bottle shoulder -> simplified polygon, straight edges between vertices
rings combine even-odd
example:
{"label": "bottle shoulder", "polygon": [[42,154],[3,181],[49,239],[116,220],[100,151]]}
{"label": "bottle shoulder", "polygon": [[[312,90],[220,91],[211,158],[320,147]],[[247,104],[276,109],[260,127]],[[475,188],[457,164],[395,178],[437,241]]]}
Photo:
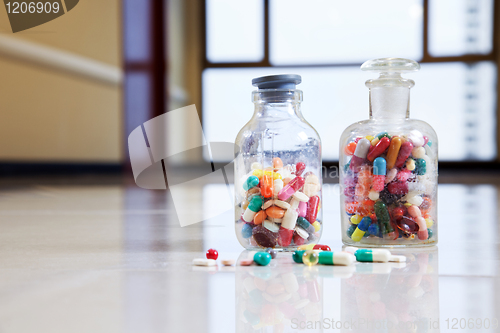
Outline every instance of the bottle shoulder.
{"label": "bottle shoulder", "polygon": [[242,127],[236,137],[235,143],[241,142],[243,140],[256,134],[260,134],[270,132],[277,134],[284,135],[286,134],[295,136],[295,134],[299,137],[307,137],[308,140],[312,138],[320,142],[320,137],[315,128],[302,117],[289,117],[285,118],[259,117],[254,116]]}
{"label": "bottle shoulder", "polygon": [[426,122],[418,119],[406,118],[408,119],[397,120],[375,119],[368,119],[353,123],[346,128],[342,133],[342,137],[374,135],[371,133],[389,132],[393,132],[393,134],[397,134],[400,132],[405,132],[413,130],[417,130],[423,133],[423,135],[429,136],[437,139],[437,135],[434,129]]}

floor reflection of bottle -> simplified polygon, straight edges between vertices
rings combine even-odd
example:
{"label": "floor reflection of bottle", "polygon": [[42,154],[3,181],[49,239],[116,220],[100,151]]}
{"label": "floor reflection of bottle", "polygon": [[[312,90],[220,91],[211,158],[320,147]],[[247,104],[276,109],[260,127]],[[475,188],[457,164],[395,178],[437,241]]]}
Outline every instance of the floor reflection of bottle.
{"label": "floor reflection of bottle", "polygon": [[[272,260],[270,265],[265,267],[255,266],[236,266],[236,332],[295,332],[323,319],[322,288],[322,280],[319,276],[317,267],[292,264],[289,253],[279,253],[276,259]],[[253,256],[254,251],[244,251],[240,256],[239,261]],[[316,329],[308,329],[307,332],[322,332],[322,328],[318,326]]]}
{"label": "floor reflection of bottle", "polygon": [[351,278],[342,280],[341,284],[342,322],[357,324],[351,328],[344,327],[346,332],[439,332],[439,299],[438,276],[438,252],[436,248],[418,252],[393,251],[394,254],[404,254],[407,258],[406,264],[378,263],[357,263],[356,272]]}

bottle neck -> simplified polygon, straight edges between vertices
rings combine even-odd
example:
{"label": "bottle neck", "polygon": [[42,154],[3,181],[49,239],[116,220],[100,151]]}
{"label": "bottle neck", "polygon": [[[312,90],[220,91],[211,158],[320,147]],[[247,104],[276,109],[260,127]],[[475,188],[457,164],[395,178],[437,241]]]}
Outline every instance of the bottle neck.
{"label": "bottle neck", "polygon": [[298,90],[278,89],[272,89],[262,90],[253,91],[253,100],[255,107],[254,112],[254,116],[261,117],[267,117],[282,118],[296,116],[302,118],[300,104],[302,100],[302,91]]}
{"label": "bottle neck", "polygon": [[409,118],[409,107],[410,87],[399,87],[370,87],[370,119],[384,119],[386,120],[391,119],[396,120]]}

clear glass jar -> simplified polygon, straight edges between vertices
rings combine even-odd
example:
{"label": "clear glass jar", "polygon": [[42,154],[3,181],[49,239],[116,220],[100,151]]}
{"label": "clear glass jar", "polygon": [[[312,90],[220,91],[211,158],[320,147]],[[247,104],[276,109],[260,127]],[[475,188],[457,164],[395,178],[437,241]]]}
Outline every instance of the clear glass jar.
{"label": "clear glass jar", "polygon": [[380,78],[366,81],[366,85],[370,91],[370,119],[352,124],[343,132],[340,142],[340,166],[342,239],[344,244],[359,246],[385,246],[390,247],[435,245],[438,239],[437,226],[437,207],[438,145],[436,133],[426,122],[409,118],[409,91],[415,82],[401,77],[401,73],[420,70],[419,64],[411,60],[395,58],[384,58],[367,61],[360,68],[365,71],[380,72]]}
{"label": "clear glass jar", "polygon": [[301,77],[297,75],[274,75],[253,79],[251,83],[259,88],[252,95],[255,108],[253,116],[237,135],[235,143],[238,147],[235,156],[235,223],[237,239],[246,249],[271,248],[293,250],[302,245],[318,242],[322,231],[322,219],[321,200],[322,178],[321,142],[318,133],[303,117],[301,111],[302,91],[295,89],[296,84],[301,83]]}

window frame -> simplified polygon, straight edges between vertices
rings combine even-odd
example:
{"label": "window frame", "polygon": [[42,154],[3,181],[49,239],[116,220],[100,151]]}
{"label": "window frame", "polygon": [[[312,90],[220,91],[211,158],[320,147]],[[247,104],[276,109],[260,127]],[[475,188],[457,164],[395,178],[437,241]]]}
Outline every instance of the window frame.
{"label": "window frame", "polygon": [[[357,62],[351,63],[298,64],[274,65],[270,62],[270,0],[262,0],[264,3],[264,39],[263,37],[264,56],[262,60],[258,62],[210,62],[207,57],[207,31],[206,12],[207,0],[202,0],[201,19],[201,30],[202,50],[203,54],[202,59],[202,67],[200,75],[200,86],[201,98],[203,101],[203,93],[201,85],[201,75],[204,70],[212,68],[236,68],[269,67],[278,68],[282,67],[291,68],[298,67],[302,68],[319,67],[335,67],[358,66],[362,64]],[[436,63],[459,62],[472,64],[477,62],[488,61],[495,63],[497,70],[497,82],[500,78],[500,55],[498,51],[500,42],[500,6],[493,0],[493,20],[492,49],[489,54],[468,54],[457,56],[432,56],[429,52],[429,0],[423,0],[423,22],[422,26],[423,30],[422,47],[423,53],[419,63]],[[454,168],[471,167],[478,167],[476,166],[496,168],[500,165],[500,137],[499,133],[500,123],[500,104],[498,100],[500,93],[500,84],[497,83],[496,120],[497,123],[496,128],[497,150],[496,158],[491,161],[470,161],[440,162],[440,166],[450,166]],[[325,164],[336,164],[332,161],[325,161]],[[203,110],[201,107],[201,117],[203,117]]]}

